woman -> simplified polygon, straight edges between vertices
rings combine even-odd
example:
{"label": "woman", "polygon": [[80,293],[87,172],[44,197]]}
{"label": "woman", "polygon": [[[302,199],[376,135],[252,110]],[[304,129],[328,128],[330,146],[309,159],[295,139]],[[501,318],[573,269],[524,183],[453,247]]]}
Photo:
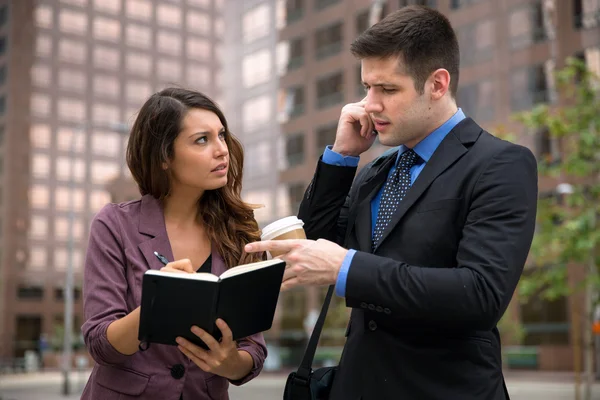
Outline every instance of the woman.
{"label": "woman", "polygon": [[[139,351],[138,334],[143,273],[149,269],[160,269],[176,273],[194,273],[199,270],[208,271],[218,275],[231,266],[256,261],[264,257],[242,252],[246,243],[259,240],[259,231],[252,209],[240,199],[242,177],[243,153],[241,145],[228,130],[224,115],[213,101],[198,92],[171,88],[155,94],[143,105],[133,126],[127,148],[127,163],[142,195],[141,200],[106,205],[92,221],[84,275],[84,311],[86,320],[82,328],[86,345],[96,363],[81,399],[107,400],[142,399],[227,399],[228,382],[239,386],[258,375],[267,356],[263,337],[259,334],[235,343],[225,322],[218,319],[217,323],[223,334],[223,340],[218,342],[205,332],[192,329],[209,347],[208,352],[182,339],[177,346],[153,344],[145,351]],[[155,256],[154,251],[173,261],[164,266]]]}

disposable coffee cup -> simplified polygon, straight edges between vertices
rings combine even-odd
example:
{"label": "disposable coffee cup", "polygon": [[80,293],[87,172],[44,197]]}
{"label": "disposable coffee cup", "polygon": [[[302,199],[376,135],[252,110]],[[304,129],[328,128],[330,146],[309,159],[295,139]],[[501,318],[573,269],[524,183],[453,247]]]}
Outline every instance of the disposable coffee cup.
{"label": "disposable coffee cup", "polygon": [[[293,215],[289,217],[286,217],[279,220],[275,221],[263,228],[261,236],[261,241],[272,240],[301,239],[307,239],[303,228],[304,222]],[[283,254],[285,252],[271,251],[272,258]]]}

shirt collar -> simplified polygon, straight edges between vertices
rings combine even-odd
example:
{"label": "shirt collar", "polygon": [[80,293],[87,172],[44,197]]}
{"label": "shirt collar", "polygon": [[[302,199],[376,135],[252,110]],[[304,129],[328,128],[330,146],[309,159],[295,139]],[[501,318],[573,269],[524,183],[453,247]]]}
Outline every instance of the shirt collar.
{"label": "shirt collar", "polygon": [[[416,145],[413,150],[424,162],[428,162],[431,157],[437,148],[449,132],[461,121],[466,117],[461,108],[458,108],[457,112],[439,127],[432,132]],[[396,163],[397,164],[401,156],[408,148],[403,145],[400,145],[398,153]]]}

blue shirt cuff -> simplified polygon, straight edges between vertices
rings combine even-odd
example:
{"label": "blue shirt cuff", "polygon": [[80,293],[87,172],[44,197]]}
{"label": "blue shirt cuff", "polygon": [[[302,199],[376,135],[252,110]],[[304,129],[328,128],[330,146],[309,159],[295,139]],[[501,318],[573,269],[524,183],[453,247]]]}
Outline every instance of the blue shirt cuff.
{"label": "blue shirt cuff", "polygon": [[323,154],[322,161],[328,164],[333,165],[339,166],[354,167],[358,166],[360,158],[352,156],[344,156],[338,153],[331,150],[331,146],[326,146],[325,150]]}
{"label": "blue shirt cuff", "polygon": [[336,283],[335,290],[336,295],[340,297],[345,297],[347,276],[348,276],[349,268],[352,262],[356,250],[349,249],[342,263],[338,276]]}

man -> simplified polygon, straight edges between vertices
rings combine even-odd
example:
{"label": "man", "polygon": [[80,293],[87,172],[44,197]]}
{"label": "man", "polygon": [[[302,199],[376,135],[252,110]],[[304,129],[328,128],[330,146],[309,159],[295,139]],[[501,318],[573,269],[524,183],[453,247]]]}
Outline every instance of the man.
{"label": "man", "polygon": [[[345,347],[331,395],[332,400],[366,399],[439,400],[508,400],[501,368],[500,338],[496,325],[510,301],[522,271],[531,243],[535,224],[537,189],[536,161],[529,149],[497,139],[464,115],[455,103],[460,60],[457,39],[448,19],[435,10],[414,5],[398,10],[363,33],[352,45],[351,52],[361,60],[366,98],[342,109],[334,145],[326,149],[299,209],[308,237],[315,240],[266,241],[249,244],[247,251],[284,250],[287,267],[282,290],[299,285],[335,285],[335,290],[352,310]],[[359,155],[368,150],[375,140],[374,129],[383,145],[396,147],[363,168],[353,180]]]}

